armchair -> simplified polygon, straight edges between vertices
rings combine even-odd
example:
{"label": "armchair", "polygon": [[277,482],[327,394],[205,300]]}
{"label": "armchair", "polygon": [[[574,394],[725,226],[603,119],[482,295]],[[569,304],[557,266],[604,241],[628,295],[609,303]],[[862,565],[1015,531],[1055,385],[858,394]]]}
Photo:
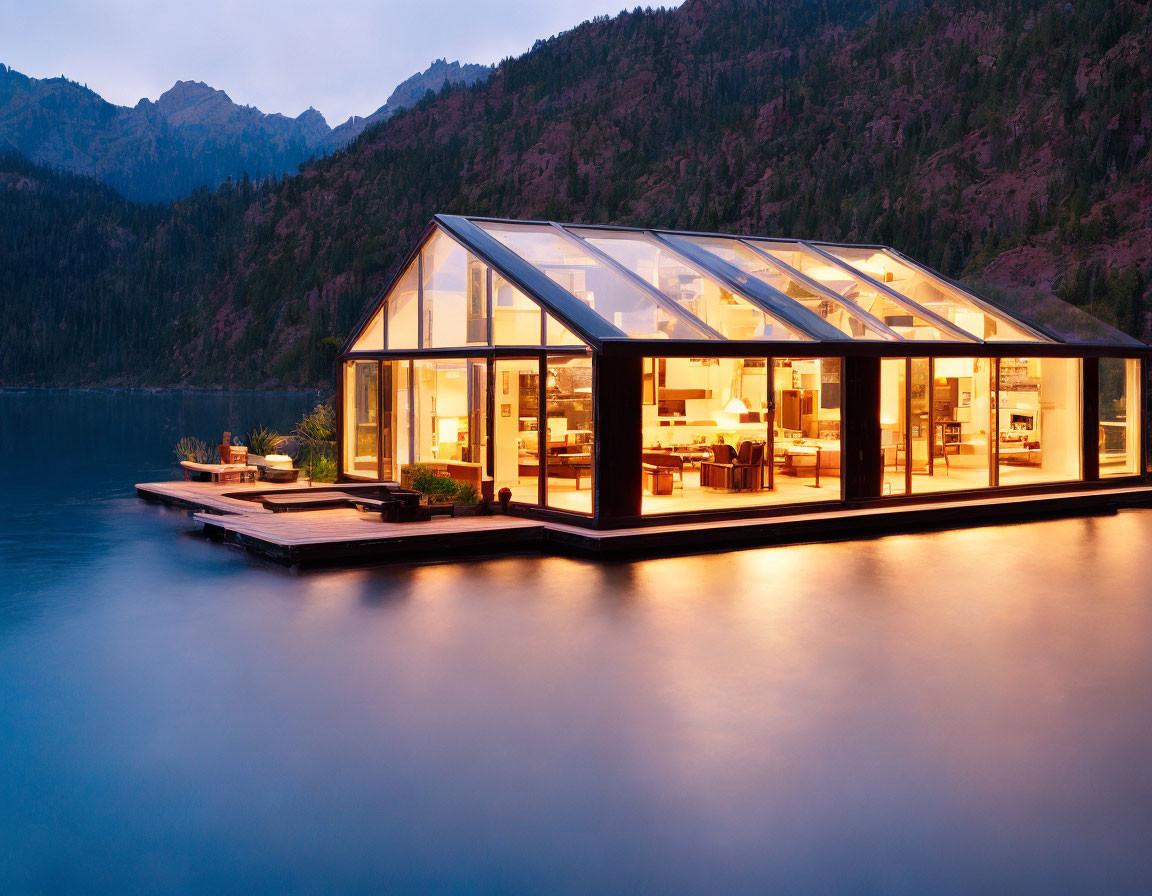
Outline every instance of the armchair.
{"label": "armchair", "polygon": [[713,456],[712,460],[701,462],[701,486],[736,491],[760,491],[763,487],[764,444],[759,442],[743,441],[737,452],[730,446],[721,444],[710,446]]}

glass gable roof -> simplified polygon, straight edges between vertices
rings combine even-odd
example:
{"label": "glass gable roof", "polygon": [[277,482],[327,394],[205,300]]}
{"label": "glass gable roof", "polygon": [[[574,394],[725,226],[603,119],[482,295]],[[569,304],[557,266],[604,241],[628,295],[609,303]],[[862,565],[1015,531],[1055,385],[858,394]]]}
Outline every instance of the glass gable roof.
{"label": "glass gable roof", "polygon": [[791,269],[735,238],[690,236],[682,238],[690,241],[736,267],[746,274],[778,290],[811,310],[853,339],[874,340],[895,340],[900,338],[898,334],[858,306],[832,291],[799,275]]}
{"label": "glass gable roof", "polygon": [[628,336],[638,338],[706,339],[711,337],[698,323],[662,304],[618,271],[598,259],[581,245],[580,241],[549,225],[477,222],[480,227]]}
{"label": "glass gable roof", "polygon": [[696,316],[727,340],[805,340],[809,337],[770,314],[751,301],[727,289],[686,262],[673,251],[641,232],[570,228],[572,232]]}
{"label": "glass gable roof", "polygon": [[[464,306],[481,344],[597,345],[607,339],[791,342],[838,341],[990,343],[1060,343],[1140,347],[1145,345],[1050,294],[999,294],[993,303],[889,248],[606,226],[568,225],[437,215],[429,232],[447,231],[468,253],[456,252],[482,273],[487,265],[492,283],[485,294],[481,279],[459,279],[425,284],[433,313],[451,316]],[[387,301],[360,325],[349,342],[352,352],[415,347],[415,301],[403,301],[415,293],[414,262],[390,290]],[[424,321],[425,340],[437,341],[451,321]],[[478,330],[485,314],[492,319],[493,334],[484,339]],[[518,292],[534,307],[516,305]],[[492,307],[485,312],[485,296],[490,294]]]}
{"label": "glass gable roof", "polygon": [[984,303],[925,270],[904,262],[889,250],[828,245],[816,246],[879,282],[889,284],[892,288],[921,306],[931,310],[967,332],[986,341],[1047,341],[1028,328],[1011,322],[1005,314],[995,312]]}
{"label": "glass gable roof", "polygon": [[879,320],[905,340],[915,340],[972,342],[981,340],[890,288],[872,281],[859,271],[831,256],[825,256],[811,247],[799,242],[748,239],[747,243],[857,305]]}

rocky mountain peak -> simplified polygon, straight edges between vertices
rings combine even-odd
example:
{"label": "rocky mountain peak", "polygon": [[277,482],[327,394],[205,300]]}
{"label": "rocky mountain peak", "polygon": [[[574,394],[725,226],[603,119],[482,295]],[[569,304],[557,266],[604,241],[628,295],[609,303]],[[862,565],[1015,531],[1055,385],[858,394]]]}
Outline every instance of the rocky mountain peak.
{"label": "rocky mountain peak", "polygon": [[173,125],[198,124],[223,124],[238,107],[225,92],[198,81],[177,81],[174,86],[160,96],[156,103],[159,113]]}
{"label": "rocky mountain peak", "polygon": [[312,106],[295,118],[296,123],[300,126],[306,139],[310,145],[316,145],[327,139],[331,130],[324,116]]}

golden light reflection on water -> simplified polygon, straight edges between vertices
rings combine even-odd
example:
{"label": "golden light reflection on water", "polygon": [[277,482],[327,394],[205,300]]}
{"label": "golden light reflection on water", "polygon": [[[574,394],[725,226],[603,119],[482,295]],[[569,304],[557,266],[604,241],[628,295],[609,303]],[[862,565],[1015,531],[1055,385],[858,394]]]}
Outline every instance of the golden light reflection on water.
{"label": "golden light reflection on water", "polygon": [[[173,439],[258,420],[286,427],[313,403],[271,397],[0,394],[0,421],[18,421],[20,456],[0,457],[10,527],[0,541],[0,844],[0,892],[284,892],[432,891],[787,893],[1152,893],[1152,592],[1152,512],[606,565],[547,556],[295,575],[191,535],[186,515],[142,506],[130,489],[143,470],[170,476]],[[73,463],[77,443],[94,470]]]}

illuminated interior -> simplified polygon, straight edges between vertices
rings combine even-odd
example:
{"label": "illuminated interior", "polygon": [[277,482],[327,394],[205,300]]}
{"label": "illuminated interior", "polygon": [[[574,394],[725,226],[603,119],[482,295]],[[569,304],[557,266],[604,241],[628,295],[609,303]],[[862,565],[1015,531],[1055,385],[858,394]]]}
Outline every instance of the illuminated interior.
{"label": "illuminated interior", "polygon": [[[340,358],[340,474],[347,479],[404,482],[413,463],[431,464],[473,483],[492,501],[505,490],[512,504],[599,518],[608,503],[614,515],[654,517],[929,494],[1143,475],[1142,356],[1147,347],[1053,298],[1042,306],[1053,316],[1025,319],[889,249],[761,238],[438,216],[385,295],[357,329]],[[1082,354],[1070,350],[1069,319],[1086,335]],[[1087,465],[1082,453],[1095,437],[1099,451]],[[616,358],[602,377],[596,358]]]}
{"label": "illuminated interior", "polygon": [[1099,370],[1099,474],[1104,477],[1131,475],[1139,472],[1140,446],[1139,410],[1142,400],[1140,361],[1134,359],[1101,358]]}
{"label": "illuminated interior", "polygon": [[896,495],[1069,481],[1080,479],[1080,371],[1077,359],[885,358],[881,366],[881,450],[884,467],[883,495]]}
{"label": "illuminated interior", "polygon": [[832,500],[840,499],[840,359],[694,358],[644,358],[643,389],[643,514],[650,514]]}

